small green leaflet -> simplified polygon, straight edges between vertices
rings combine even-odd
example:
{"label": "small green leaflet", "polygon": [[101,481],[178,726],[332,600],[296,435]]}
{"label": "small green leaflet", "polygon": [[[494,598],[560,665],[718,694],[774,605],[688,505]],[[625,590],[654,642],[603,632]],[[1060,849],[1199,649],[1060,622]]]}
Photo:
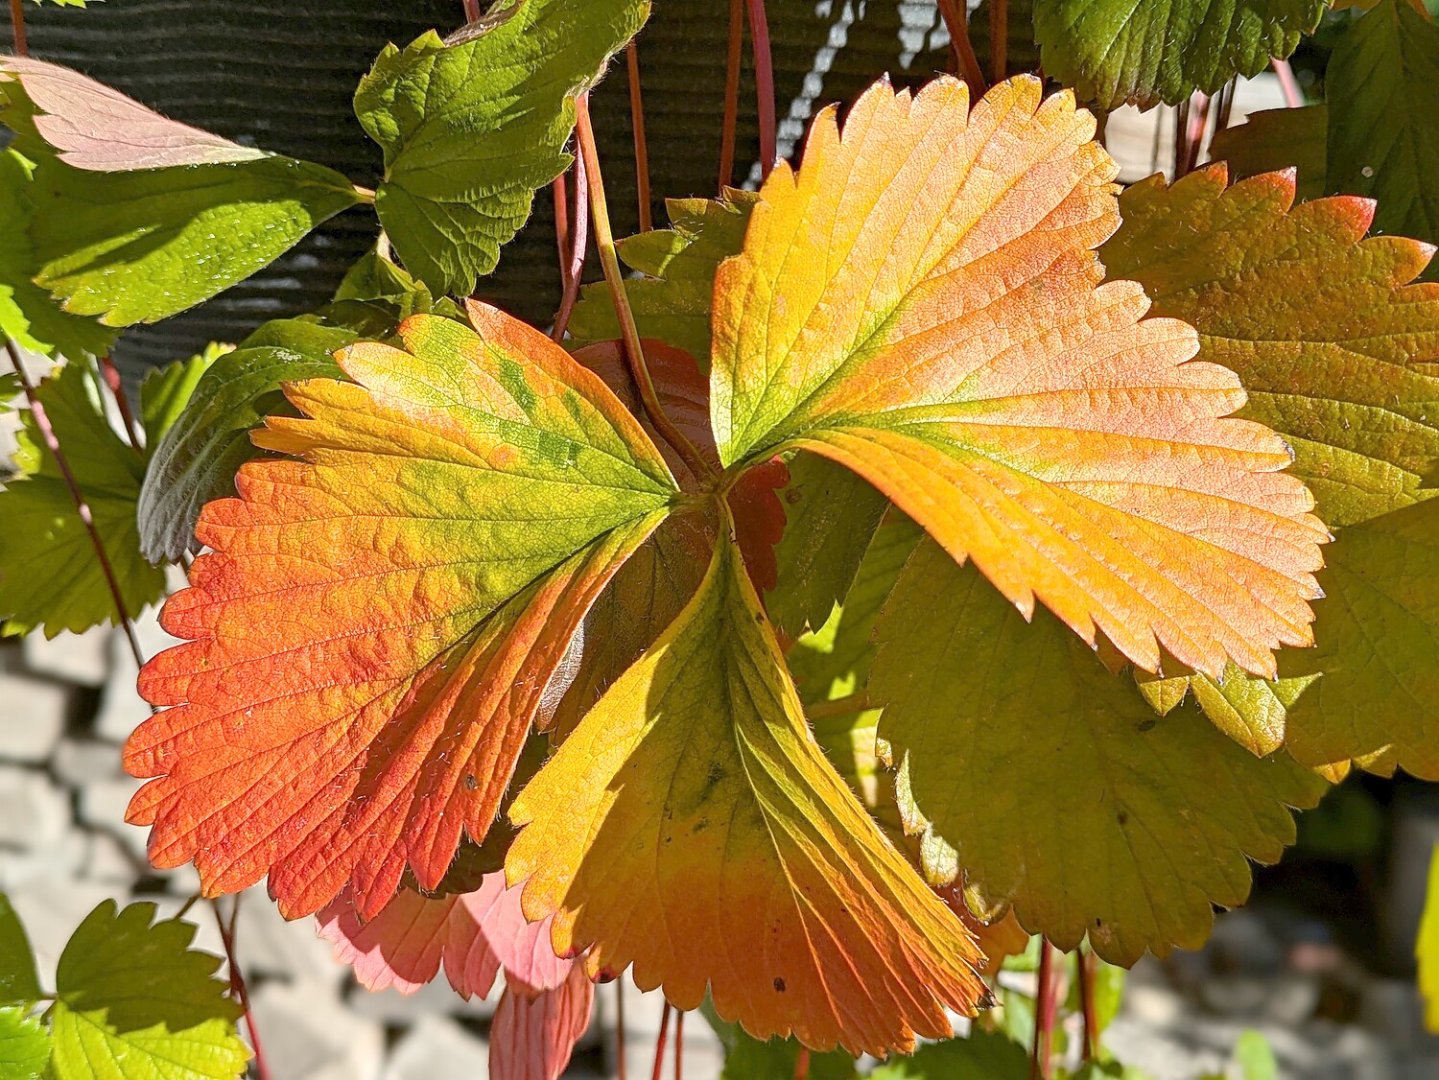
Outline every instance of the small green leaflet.
{"label": "small green leaflet", "polygon": [[[666,204],[673,228],[639,234],[617,242],[618,252],[625,265],[645,276],[626,283],[626,290],[641,337],[661,340],[699,358],[703,370],[708,371],[710,351],[710,325],[715,273],[721,261],[739,252],[757,195],[729,188],[721,199],[672,199]],[[607,286],[599,281],[584,287],[570,323],[569,334],[578,343],[615,339],[622,336]]]}
{"label": "small green leaflet", "polygon": [[51,1018],[54,1046],[51,1068],[56,1080],[152,1080],[159,1077],[183,1077],[187,1080],[231,1080],[243,1074],[250,1054],[234,1027],[241,1009],[226,996],[227,983],[215,977],[220,959],[191,949],[195,927],[176,918],[155,922],[156,908],[153,903],[137,903],[120,910],[112,899],[105,901],[89,915],[72,936],[60,958],[57,971],[57,998]]}
{"label": "small green leaflet", "polygon": [[31,180],[32,163],[12,148],[0,153],[0,332],[30,351],[71,356],[106,353],[116,338],[115,332],[92,319],[63,312],[48,292],[32,281],[40,269],[27,233],[33,216]]}
{"label": "small green leaflet", "polygon": [[7,896],[0,892],[0,1006],[29,1006],[39,999],[41,992],[32,952],[25,930]]}
{"label": "small green leaflet", "polygon": [[249,431],[270,414],[293,415],[280,389],[282,383],[320,377],[340,378],[339,368],[331,358],[333,351],[355,341],[354,333],[300,318],[266,323],[236,349],[218,358],[195,383],[188,406],[154,447],[138,500],[137,513],[141,552],[153,561],[176,560],[194,544],[194,524],[205,502],[233,493],[234,476],[240,465],[260,453],[250,442]]}
{"label": "small green leaflet", "polygon": [[[1373,196],[1376,200],[1375,230],[1439,243],[1439,194],[1434,179],[1439,173],[1439,25],[1414,10],[1406,0],[1382,0],[1350,27],[1335,50],[1325,75],[1328,100],[1328,184],[1331,190]],[[1439,279],[1439,268],[1431,264],[1425,277]]]}
{"label": "small green leaflet", "polygon": [[201,302],[260,270],[295,244],[318,224],[360,201],[360,194],[343,175],[321,166],[244,147],[169,120],[113,90],[65,68],[32,60],[6,59],[6,122],[20,134],[19,147],[35,159],[31,237],[38,272],[35,281],[63,300],[67,313],[96,316],[108,327],[158,321]]}
{"label": "small green leaflet", "polygon": [[27,1016],[25,1009],[16,1007],[0,1008],[0,1076],[7,1080],[40,1080],[50,1059],[51,1047],[50,1035],[36,1019]]}
{"label": "small green leaflet", "polygon": [[[19,476],[0,491],[0,568],[0,633],[23,634],[39,626],[51,637],[63,630],[78,632],[119,617],[102,570],[60,470],[44,445],[32,415],[26,410],[16,460]],[[133,615],[163,594],[164,574],[140,556],[134,511],[144,471],[144,458],[112,429],[103,412],[99,378],[91,362],[77,358],[39,386],[37,392],[86,501],[116,577],[128,615]]]}
{"label": "small green leaflet", "polygon": [[376,210],[403,264],[437,293],[470,294],[478,276],[494,270],[501,246],[511,239],[530,214],[534,191],[564,171],[572,160],[563,150],[574,123],[573,94],[595,81],[607,62],[642,26],[649,13],[649,0],[519,0],[495,17],[461,31],[448,43],[431,31],[401,50],[391,45],[381,53],[355,93],[355,112],[366,131],[383,149],[385,172],[376,194]]}
{"label": "small green leaflet", "polygon": [[984,1031],[976,1027],[971,1029],[967,1037],[952,1039],[924,1046],[910,1056],[894,1055],[870,1074],[871,1080],[947,1080],[951,1078],[983,1078],[987,1080],[1019,1080],[1030,1075],[1028,1050],[1004,1034]]}
{"label": "small green leaflet", "polygon": [[1327,6],[1326,0],[1034,0],[1034,24],[1045,73],[1077,89],[1079,96],[1109,110],[1128,101],[1146,108],[1162,102],[1175,105],[1197,90],[1211,94],[1234,75],[1252,76],[1265,68],[1273,57],[1289,57],[1303,34],[1313,31]]}
{"label": "small green leaflet", "polygon": [[1289,168],[1296,169],[1297,198],[1302,201],[1320,197],[1326,190],[1328,107],[1322,103],[1292,109],[1281,108],[1250,113],[1245,122],[1215,133],[1209,153],[1213,160],[1227,162],[1232,176],[1237,179]]}

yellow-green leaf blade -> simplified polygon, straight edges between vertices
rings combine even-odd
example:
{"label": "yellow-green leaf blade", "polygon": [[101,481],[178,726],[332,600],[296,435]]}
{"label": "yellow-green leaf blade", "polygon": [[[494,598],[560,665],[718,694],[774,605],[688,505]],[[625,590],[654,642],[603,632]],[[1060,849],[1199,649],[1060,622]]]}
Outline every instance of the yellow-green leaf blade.
{"label": "yellow-green leaf blade", "polygon": [[971,897],[982,911],[1010,902],[1024,927],[1070,949],[1087,935],[1098,953],[1109,961],[1128,965],[1147,949],[1162,954],[1174,946],[1195,947],[1208,935],[1213,906],[1243,903],[1250,886],[1249,859],[1274,862],[1295,834],[1289,806],[1313,806],[1324,786],[1314,775],[1283,756],[1260,760],[1225,737],[1191,707],[1158,719],[1123,675],[1115,675],[1047,613],[1037,612],[1031,625],[1000,599],[971,567],[957,567],[930,543],[909,562],[876,633],[881,646],[871,679],[871,694],[885,706],[879,731],[899,769],[900,802],[910,829],[924,832],[923,855],[932,880],[951,880],[962,870]]}
{"label": "yellow-green leaf blade", "polygon": [[978,958],[971,937],[880,833],[813,741],[775,641],[733,545],[721,542],[699,592],[653,648],[612,687],[516,800],[511,814],[522,828],[506,862],[511,881],[526,880],[525,913],[534,919],[553,913],[555,950],[564,955],[592,944],[591,968],[616,972],[631,964],[640,986],[663,986],[668,999],[683,1008],[697,1007],[709,986],[716,1011],[759,1038],[791,1034],[818,1050],[842,1044],[873,1052],[911,1046],[916,1033],[939,1037],[950,1031],[943,1006],[971,1013],[984,992],[970,965]]}

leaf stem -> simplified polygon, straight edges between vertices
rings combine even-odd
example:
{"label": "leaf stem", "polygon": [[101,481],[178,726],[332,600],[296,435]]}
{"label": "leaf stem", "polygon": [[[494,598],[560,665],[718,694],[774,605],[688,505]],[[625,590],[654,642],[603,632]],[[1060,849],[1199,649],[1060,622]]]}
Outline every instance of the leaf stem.
{"label": "leaf stem", "polygon": [[719,172],[719,191],[722,192],[732,183],[738,111],[738,99],[744,28],[744,0],[730,0],[730,14],[724,106]]}
{"label": "leaf stem", "polygon": [[673,1080],[682,1080],[682,1058],[685,1014],[684,1010],[676,1009],[673,1056]]}
{"label": "leaf stem", "polygon": [[[564,241],[569,245],[561,248],[561,269],[564,286],[561,303],[550,334],[557,343],[563,339],[580,292],[588,245],[588,228],[589,220],[586,208],[588,197],[587,171],[582,157],[577,157],[572,170],[575,185],[572,226],[566,229]],[[555,192],[557,221],[562,212],[571,217],[564,209],[566,186],[561,176],[556,182]]]}
{"label": "leaf stem", "polygon": [[1237,90],[1237,75],[1223,85],[1219,92],[1215,128],[1215,133],[1226,130],[1230,125],[1231,114]]}
{"label": "leaf stem", "polygon": [[1008,0],[992,0],[990,11],[990,44],[992,81],[997,83],[1006,79],[1008,64],[1007,52],[1008,36]]}
{"label": "leaf stem", "polygon": [[120,414],[131,446],[138,453],[143,452],[139,426],[130,407],[121,376],[109,353],[100,358],[102,376],[115,401]]}
{"label": "leaf stem", "polygon": [[1041,937],[1035,1004],[1035,1021],[1034,1036],[1031,1054],[1031,1080],[1049,1080],[1053,1029],[1055,1024],[1057,1002],[1054,957],[1056,951],[1047,938]]}
{"label": "leaf stem", "polygon": [[463,0],[463,5],[467,24],[478,21],[482,15],[479,4],[479,0]]}
{"label": "leaf stem", "polygon": [[1271,62],[1273,70],[1278,79],[1287,108],[1300,108],[1303,103],[1303,96],[1288,60],[1273,58]]}
{"label": "leaf stem", "polygon": [[802,1044],[796,1057],[794,1073],[794,1080],[808,1080],[811,1062],[809,1048]]}
{"label": "leaf stem", "polygon": [[624,979],[622,975],[615,980],[616,1004],[616,1064],[617,1080],[627,1080],[626,1045]]}
{"label": "leaf stem", "polygon": [[1082,1048],[1082,1061],[1089,1062],[1097,1059],[1100,1035],[1095,993],[1095,976],[1096,958],[1093,952],[1081,947],[1076,954],[1076,976],[1083,1019],[1084,1033]]}
{"label": "leaf stem", "polygon": [[815,704],[805,710],[810,720],[843,716],[865,711],[876,707],[868,698],[865,692],[861,691],[843,697]]}
{"label": "leaf stem", "polygon": [[645,361],[638,331],[627,296],[610,224],[603,182],[590,114],[588,93],[581,93],[576,98],[576,131],[580,152],[588,177],[589,200],[597,247],[606,280],[621,328],[627,362],[644,407],[659,434],[672,444],[698,478],[712,478],[716,471],[662,410],[650,372]]}
{"label": "leaf stem", "polygon": [[374,190],[354,183],[352,187],[354,193],[360,203],[368,205],[374,205],[376,200],[376,194]]}
{"label": "leaf stem", "polygon": [[657,1038],[655,1054],[652,1072],[652,1080],[659,1080],[662,1074],[664,1051],[666,1046],[671,1007],[667,999],[662,1006],[661,1022]]}
{"label": "leaf stem", "polygon": [[632,133],[636,170],[636,182],[638,201],[638,228],[641,233],[652,230],[651,189],[641,80],[636,40],[631,39],[626,49],[626,57]]}
{"label": "leaf stem", "polygon": [[235,923],[237,919],[241,893],[234,896],[231,922],[228,929],[221,915],[218,899],[212,900],[212,907],[224,949],[228,966],[232,991],[242,1008],[255,1057],[254,1064],[258,1080],[270,1080],[270,1074],[265,1059],[262,1045],[251,1007],[246,982],[235,955]]}
{"label": "leaf stem", "polygon": [[938,7],[950,38],[951,48],[964,81],[970,85],[973,94],[976,98],[986,93],[987,85],[970,36],[966,10],[959,0],[938,0]]}
{"label": "leaf stem", "polygon": [[127,610],[117,578],[94,521],[93,514],[62,449],[47,413],[26,371],[15,342],[7,337],[4,343],[43,441],[55,461],[70,495],[75,509],[90,540],[109,590],[119,623],[124,633],[137,666],[143,667],[145,661],[132,620]]}
{"label": "leaf stem", "polygon": [[24,0],[10,0],[13,46],[15,55],[24,57],[29,55],[28,40],[23,7]]}
{"label": "leaf stem", "polygon": [[767,178],[777,159],[777,133],[775,91],[770,37],[764,0],[746,0],[755,72],[762,179]]}

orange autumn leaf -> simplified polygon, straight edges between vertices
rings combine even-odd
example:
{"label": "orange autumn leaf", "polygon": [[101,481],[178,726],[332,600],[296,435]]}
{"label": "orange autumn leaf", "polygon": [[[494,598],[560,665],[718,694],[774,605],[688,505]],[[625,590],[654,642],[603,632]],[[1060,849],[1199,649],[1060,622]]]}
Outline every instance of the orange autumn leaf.
{"label": "orange autumn leaf", "polygon": [[505,862],[509,881],[525,880],[524,911],[532,920],[553,916],[554,952],[573,956],[591,946],[587,962],[592,973],[617,972],[630,965],[641,988],[660,986],[678,1008],[696,1009],[709,993],[716,1012],[759,1038],[793,1035],[808,1046],[878,1053],[912,1048],[915,1034],[939,1038],[951,1033],[945,1007],[971,1014],[987,994],[973,966],[983,962],[970,933],[884,836],[816,744],[773,634],[734,544],[722,536],[699,591],[657,643],[611,687],[513,803],[509,816],[520,829]]}
{"label": "orange autumn leaf", "polygon": [[863,475],[931,533],[956,560],[970,559],[1027,615],[1038,598],[1091,644],[1101,632],[1141,668],[1158,668],[1163,648],[1194,668],[1217,674],[1229,659],[1256,674],[1273,675],[1275,647],[1308,644],[1324,528],[1302,483],[1282,471],[1291,459],[1284,441],[1259,424],[1226,416],[1246,401],[1236,376],[1215,364],[1191,361],[1198,347],[1194,330],[1176,319],[1144,318],[1150,304],[1137,283],[1106,283],[1094,251],[1118,226],[1114,163],[1092,139],[1095,124],[1066,91],[1042,100],[1039,80],[1022,76],[997,86],[970,111],[966,87],[940,78],[913,95],[879,84],[858,99],[841,130],[833,108],[817,117],[798,171],[779,165],[759,193],[742,254],[720,266],[715,288],[711,415],[722,460],[734,467],[796,446],[824,454]]}
{"label": "orange autumn leaf", "polygon": [[288,918],[318,910],[348,885],[362,918],[380,911],[409,867],[423,889],[440,882],[463,834],[480,840],[492,821],[543,693],[588,608],[620,565],[661,522],[677,487],[657,448],[604,384],[537,331],[488,306],[471,304],[473,331],[451,320],[418,315],[400,326],[400,347],[364,342],[336,357],[351,382],[311,379],[286,391],[302,418],[272,418],[254,441],[291,458],[246,464],[237,478],[239,497],[210,503],[196,533],[213,552],[196,559],[188,588],[168,601],[162,619],[169,632],[189,641],[157,656],[141,671],[140,693],[164,710],[136,730],[124,752],[127,770],[149,780],[132,799],[127,820],[153,826],[149,856],[158,867],[194,860],[207,896],[243,888],[263,877]]}

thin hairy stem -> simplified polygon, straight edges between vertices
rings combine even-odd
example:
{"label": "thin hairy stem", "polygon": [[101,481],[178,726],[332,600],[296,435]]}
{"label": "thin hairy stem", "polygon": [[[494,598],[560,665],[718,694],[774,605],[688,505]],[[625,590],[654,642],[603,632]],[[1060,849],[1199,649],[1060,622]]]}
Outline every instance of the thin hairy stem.
{"label": "thin hairy stem", "polygon": [[678,452],[698,478],[713,477],[714,470],[662,409],[651,375],[645,360],[638,331],[628,299],[611,229],[587,94],[580,94],[576,99],[576,135],[589,182],[589,200],[597,247],[607,283],[621,328],[627,362],[644,407],[656,429]]}
{"label": "thin hairy stem", "polygon": [[1100,1035],[1095,993],[1095,979],[1097,959],[1091,951],[1081,948],[1076,954],[1076,976],[1083,1019],[1084,1035],[1082,1050],[1083,1061],[1088,1062],[1097,1059]]}
{"label": "thin hairy stem", "polygon": [[738,100],[742,55],[744,20],[744,0],[730,0],[730,15],[724,104],[718,186],[721,192],[732,183],[738,116]]}
{"label": "thin hairy stem", "polygon": [[1272,68],[1279,80],[1286,107],[1291,108],[1297,108],[1303,105],[1303,95],[1290,65],[1287,61],[1275,57],[1272,61]]}
{"label": "thin hairy stem", "polygon": [[212,901],[212,908],[222,941],[228,967],[232,994],[241,1006],[254,1055],[254,1067],[258,1080],[270,1080],[270,1073],[264,1056],[263,1047],[250,1004],[247,985],[240,967],[236,959],[235,946],[235,925],[238,915],[241,894],[234,894],[231,920],[228,927],[222,917],[218,899]]}
{"label": "thin hairy stem", "polygon": [[1006,77],[1008,62],[1007,54],[1008,32],[1008,0],[991,0],[990,15],[990,45],[992,81],[998,83]]}
{"label": "thin hairy stem", "polygon": [[13,48],[16,56],[29,56],[28,39],[23,8],[23,0],[10,0],[10,8],[12,27]]}
{"label": "thin hairy stem", "polygon": [[777,131],[775,90],[770,39],[764,0],[746,0],[755,72],[762,178],[767,178],[777,159]]}
{"label": "thin hairy stem", "polygon": [[106,552],[89,506],[59,442],[44,406],[37,395],[13,340],[7,338],[4,344],[16,373],[43,441],[55,461],[70,495],[75,509],[87,534],[107,584],[119,623],[124,633],[137,666],[143,666],[145,661],[132,620],[128,611],[112,564]]}
{"label": "thin hairy stem", "polygon": [[464,11],[467,23],[473,23],[481,18],[481,13],[479,0],[463,0]]}
{"label": "thin hairy stem", "polygon": [[1186,175],[1196,167],[1200,150],[1207,128],[1211,102],[1209,96],[1197,91],[1191,98],[1189,121],[1185,137],[1185,153],[1182,170],[1175,177]]}
{"label": "thin hairy stem", "polygon": [[142,445],[140,429],[129,403],[123,384],[122,378],[110,355],[106,354],[100,358],[102,376],[115,401],[132,448],[140,453]]}
{"label": "thin hairy stem", "polygon": [[988,88],[969,33],[967,14],[962,0],[938,0],[938,7],[946,27],[959,73],[970,87],[975,97],[981,96]]}
{"label": "thin hairy stem", "polygon": [[622,976],[615,980],[616,1010],[616,1054],[617,1080],[627,1080],[626,1045],[624,980]]}
{"label": "thin hairy stem", "polygon": [[1231,114],[1237,90],[1237,76],[1232,78],[1222,86],[1219,92],[1216,112],[1215,133],[1226,130],[1230,126]]}
{"label": "thin hairy stem", "polygon": [[664,1057],[671,1011],[671,1005],[666,1001],[662,1005],[661,1021],[657,1039],[652,1072],[652,1080],[659,1080],[662,1074]]}
{"label": "thin hairy stem", "polygon": [[794,1073],[794,1080],[808,1080],[810,1069],[810,1052],[808,1047],[801,1046],[796,1058]]}
{"label": "thin hairy stem", "polygon": [[1041,938],[1035,1002],[1035,1021],[1034,1036],[1031,1054],[1031,1080],[1048,1080],[1051,1074],[1051,1064],[1053,1033],[1057,1013],[1056,974],[1054,960],[1056,951],[1047,939]]}
{"label": "thin hairy stem", "polygon": [[1187,98],[1176,106],[1173,157],[1170,171],[1172,179],[1183,175],[1184,165],[1188,158],[1188,147],[1187,142],[1190,129],[1189,121],[1192,104],[1192,99]]}
{"label": "thin hairy stem", "polygon": [[673,1057],[673,1080],[682,1080],[682,1060],[685,1011],[676,1009]]}
{"label": "thin hairy stem", "polygon": [[633,145],[635,158],[639,232],[646,232],[652,229],[650,176],[639,62],[636,42],[632,39],[626,49],[626,56]]}
{"label": "thin hairy stem", "polygon": [[[586,206],[588,198],[587,172],[582,158],[577,158],[572,170],[575,186],[572,221],[574,226],[567,233],[568,249],[562,253],[563,294],[551,333],[552,338],[556,341],[562,340],[579,296],[587,253],[589,217]],[[556,197],[563,201],[563,183]]]}

